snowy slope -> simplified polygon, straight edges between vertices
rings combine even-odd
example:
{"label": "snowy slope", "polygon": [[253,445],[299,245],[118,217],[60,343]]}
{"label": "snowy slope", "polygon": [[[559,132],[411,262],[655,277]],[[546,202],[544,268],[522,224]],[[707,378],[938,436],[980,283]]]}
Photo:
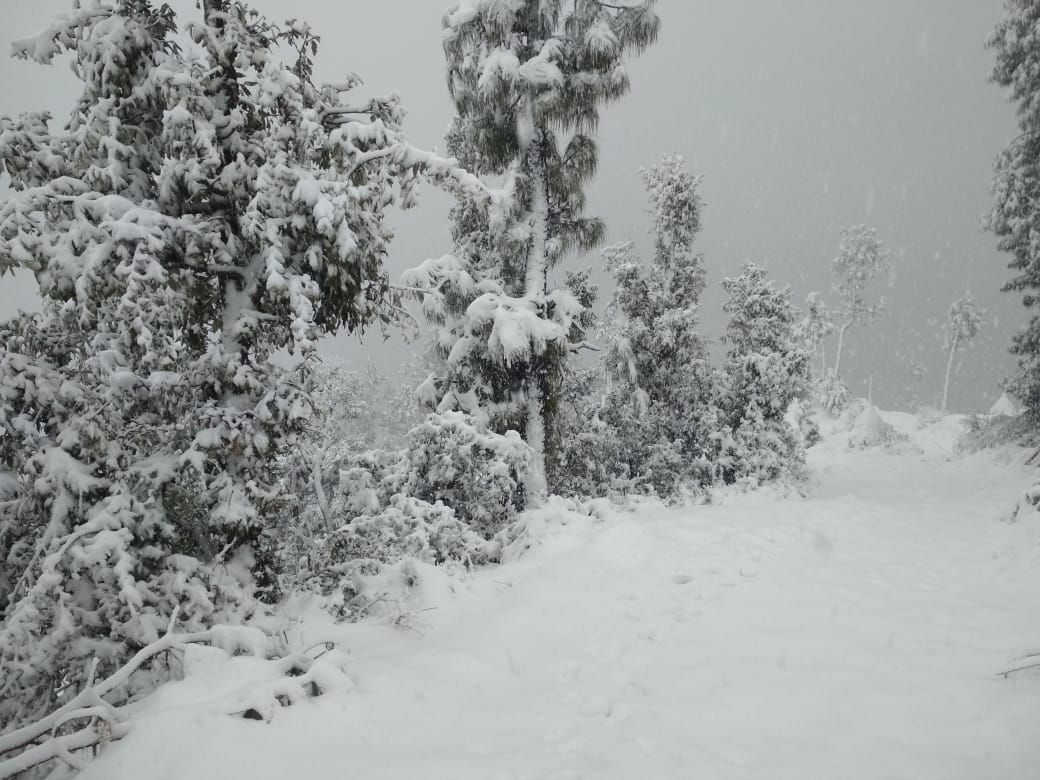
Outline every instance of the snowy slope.
{"label": "snowy slope", "polygon": [[718,506],[678,509],[653,506],[600,519],[547,512],[532,550],[510,563],[455,581],[426,573],[428,610],[402,613],[398,623],[334,626],[313,607],[302,606],[291,639],[298,648],[332,637],[350,652],[346,668],[354,688],[297,704],[264,723],[228,717],[270,672],[270,664],[194,649],[187,679],[166,686],[140,706],[132,735],[108,748],[82,776],[86,780],[397,778],[509,779],[630,778],[844,778],[1040,778],[1040,674],[1024,673],[1005,679],[995,674],[1040,645],[1040,518],[1011,525],[998,520],[1033,474],[1007,453],[951,456],[960,421],[951,417],[924,428],[911,415],[881,415],[910,441],[891,449],[848,450],[848,434],[833,430],[810,456],[818,477],[807,498],[779,499],[766,492],[731,498]]}

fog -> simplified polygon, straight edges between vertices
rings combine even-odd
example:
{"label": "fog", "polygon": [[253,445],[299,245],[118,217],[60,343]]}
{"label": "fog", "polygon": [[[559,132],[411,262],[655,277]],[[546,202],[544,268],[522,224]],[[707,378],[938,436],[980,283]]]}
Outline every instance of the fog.
{"label": "fog", "polygon": [[[912,382],[907,362],[917,358],[929,367],[919,390],[922,401],[933,401],[941,391],[943,360],[940,327],[950,303],[968,288],[987,312],[985,330],[956,363],[950,408],[968,412],[988,408],[1014,361],[1005,353],[1011,335],[1025,318],[1018,296],[998,291],[1011,272],[979,220],[988,207],[992,160],[1015,131],[1013,111],[999,88],[986,82],[992,59],[983,42],[1000,15],[1000,0],[877,0],[868,4],[846,0],[660,0],[660,42],[630,64],[632,93],[606,111],[600,128],[601,166],[591,192],[589,211],[607,221],[610,242],[632,237],[647,251],[644,198],[638,170],[664,152],[679,151],[702,177],[705,229],[700,239],[709,281],[703,328],[715,340],[722,331],[720,281],[747,259],[764,264],[779,283],[790,285],[799,304],[810,290],[827,292],[842,225],[872,223],[892,252],[894,269],[885,292],[889,310],[874,327],[849,332],[845,376],[854,393],[865,394],[870,380],[877,404],[905,407]],[[291,15],[306,19],[323,37],[317,77],[332,80],[351,70],[364,76],[368,92],[399,91],[409,109],[408,134],[419,146],[438,147],[451,115],[440,45],[440,17],[448,0],[384,0],[378,3],[330,3],[317,0],[259,0],[251,4],[277,20]],[[63,120],[77,91],[65,61],[50,68],[7,59],[0,64],[0,115],[47,108]],[[398,234],[389,262],[391,275],[451,248],[446,219],[449,199],[427,186],[420,207],[394,218]],[[395,336],[384,344],[377,333],[326,340],[323,353],[353,361],[372,360],[391,371],[416,349]],[[68,0],[6,4],[0,49],[43,28],[54,14],[70,7]],[[33,304],[32,279],[6,277],[0,284],[0,317]],[[600,266],[597,254],[567,259],[567,267]],[[199,14],[192,2],[173,3],[184,14]]]}

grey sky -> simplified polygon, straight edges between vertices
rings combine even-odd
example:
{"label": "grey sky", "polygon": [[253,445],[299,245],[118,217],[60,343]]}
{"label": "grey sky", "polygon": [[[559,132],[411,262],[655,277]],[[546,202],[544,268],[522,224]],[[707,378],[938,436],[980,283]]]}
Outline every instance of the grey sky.
{"label": "grey sky", "polygon": [[[921,387],[925,401],[941,392],[942,359],[938,331],[950,302],[968,287],[988,313],[986,330],[958,364],[950,406],[967,412],[990,405],[1012,363],[1005,346],[1025,315],[1017,296],[997,292],[1010,273],[979,221],[988,204],[992,160],[1014,131],[1014,116],[1000,89],[986,82],[993,55],[982,44],[1002,11],[998,0],[662,0],[660,42],[631,64],[632,94],[606,111],[601,127],[601,168],[590,199],[590,211],[606,219],[612,241],[632,237],[648,249],[639,168],[663,152],[679,151],[704,178],[705,229],[700,242],[711,286],[705,304],[705,331],[715,339],[722,329],[718,283],[748,259],[763,263],[782,284],[791,284],[799,304],[809,290],[827,290],[840,226],[862,222],[875,224],[895,259],[887,316],[870,332],[855,330],[848,335],[848,379],[854,392],[865,395],[867,377],[873,375],[874,399],[888,407],[905,404],[909,355],[923,360],[930,370]],[[438,148],[451,115],[443,74],[439,19],[449,0],[384,0],[374,3],[335,3],[319,0],[256,0],[253,5],[277,20],[292,15],[306,19],[325,39],[317,75],[330,80],[349,70],[362,74],[371,92],[400,91],[409,110],[408,132],[416,144]],[[6,59],[0,62],[0,114],[50,107],[62,119],[76,91],[65,63],[50,69]],[[392,273],[448,250],[447,199],[427,187],[420,208],[394,219],[399,231],[390,262]],[[69,0],[6,1],[0,49],[42,28]],[[384,346],[375,332],[363,340],[344,337],[325,345],[327,353],[393,368],[410,350],[395,339]],[[32,299],[30,282],[0,280],[0,316]],[[569,260],[571,266],[600,264],[593,255]],[[194,14],[193,2],[176,0],[173,7]]]}

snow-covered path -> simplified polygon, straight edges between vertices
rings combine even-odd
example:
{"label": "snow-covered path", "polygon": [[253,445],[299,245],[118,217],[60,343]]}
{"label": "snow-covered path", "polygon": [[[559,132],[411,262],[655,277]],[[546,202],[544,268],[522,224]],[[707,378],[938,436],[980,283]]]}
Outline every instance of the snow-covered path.
{"label": "snow-covered path", "polygon": [[1040,675],[995,676],[1018,655],[1040,647],[1040,521],[997,522],[1031,473],[990,453],[948,461],[942,431],[917,433],[910,418],[893,416],[927,451],[849,453],[839,437],[826,440],[811,456],[820,480],[807,499],[773,500],[760,493],[711,507],[680,510],[657,508],[601,520],[577,517],[545,529],[536,548],[516,562],[475,574],[454,597],[434,596],[438,608],[408,616],[408,628],[374,625],[332,627],[316,618],[303,623],[297,641],[303,645],[334,632],[353,655],[348,670],[356,688],[285,709],[268,724],[229,718],[232,700],[249,686],[253,664],[199,659],[196,673],[163,689],[144,706],[132,736],[109,748],[83,776],[95,780],[137,779],[438,778],[485,780],[533,778],[757,778],[811,780],[815,778],[1040,778]]}

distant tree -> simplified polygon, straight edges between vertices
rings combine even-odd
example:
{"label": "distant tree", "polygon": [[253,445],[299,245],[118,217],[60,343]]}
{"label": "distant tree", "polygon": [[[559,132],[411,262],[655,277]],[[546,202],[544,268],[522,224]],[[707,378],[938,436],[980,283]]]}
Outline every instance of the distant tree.
{"label": "distant tree", "polygon": [[971,293],[967,292],[965,296],[955,301],[951,305],[945,330],[945,339],[948,356],[943,389],[941,409],[944,413],[947,409],[948,395],[952,368],[955,354],[959,350],[965,349],[977,334],[982,325],[982,312],[975,304]]}
{"label": "distant tree", "polygon": [[489,211],[463,203],[455,211],[456,256],[412,274],[408,283],[425,291],[425,305],[442,331],[437,343],[450,367],[431,387],[441,409],[455,407],[481,418],[477,405],[490,408],[490,425],[500,432],[510,428],[520,431],[534,452],[531,492],[540,495],[553,481],[560,457],[551,431],[557,427],[563,374],[572,348],[581,343],[581,304],[571,290],[550,283],[549,271],[571,250],[587,250],[601,243],[605,228],[600,220],[584,216],[585,187],[597,168],[597,151],[593,134],[602,107],[626,94],[630,83],[623,67],[627,55],[651,45],[659,28],[652,1],[609,3],[596,0],[489,0],[457,3],[444,17],[443,43],[448,63],[448,81],[456,112],[451,141],[478,175],[504,178],[503,193]]}
{"label": "distant tree", "polygon": [[[217,621],[242,621],[277,595],[275,522],[285,507],[280,457],[298,444],[311,411],[306,386],[316,340],[323,334],[395,318],[397,309],[382,266],[391,234],[384,217],[393,204],[409,205],[421,175],[482,188],[451,164],[408,145],[400,130],[403,109],[395,97],[343,102],[356,80],[321,87],[311,80],[318,39],[303,22],[277,27],[238,3],[204,0],[201,17],[178,31],[173,11],[141,0],[78,4],[38,37],[15,44],[15,55],[46,63],[67,52],[83,88],[66,125],[52,128],[45,113],[0,119],[0,163],[12,186],[0,205],[0,273],[25,268],[35,273],[43,311],[0,324],[0,599],[0,722],[6,727],[36,718],[95,672],[103,676],[165,630],[175,608],[188,630]],[[303,359],[296,370],[281,369],[271,358],[283,348]]]}
{"label": "distant tree", "polygon": [[721,405],[729,431],[722,449],[723,474],[728,483],[744,478],[760,483],[786,475],[799,475],[805,464],[800,438],[785,417],[792,402],[807,395],[810,355],[796,332],[797,311],[792,303],[789,289],[775,289],[762,267],[749,263],[742,267],[740,276],[723,280],[723,288],[729,294],[723,310],[729,315],[724,342],[727,348],[724,372],[726,383]]}
{"label": "distant tree", "polygon": [[[1023,302],[1028,311],[1034,311],[1040,299],[1040,211],[1040,60],[1040,48],[1037,44],[1037,31],[1040,27],[1040,5],[1034,0],[1005,0],[1005,13],[987,42],[995,51],[997,60],[990,80],[1009,90],[1010,99],[1016,104],[1020,134],[1010,142],[997,159],[992,187],[994,202],[986,221],[988,227],[998,238],[998,249],[1010,254],[1009,268],[1017,274],[1003,286],[1004,291],[1023,292]],[[1018,357],[1018,369],[1007,385],[1033,416],[1040,415],[1040,315],[1033,313],[1025,329],[1012,339],[1011,353]]]}
{"label": "distant tree", "polygon": [[661,495],[672,496],[686,484],[702,484],[710,479],[715,424],[714,379],[708,360],[707,344],[700,331],[700,299],[706,284],[702,256],[694,251],[694,241],[701,228],[702,203],[696,188],[700,179],[691,174],[680,156],[669,155],[641,173],[649,196],[654,253],[649,263],[641,263],[630,241],[603,250],[606,263],[616,284],[610,311],[616,317],[606,357],[610,386],[599,417],[620,441],[621,472],[634,484],[646,486]]}
{"label": "distant tree", "polygon": [[795,328],[796,337],[811,355],[819,355],[821,377],[826,371],[826,356],[824,348],[826,338],[834,332],[834,326],[830,312],[820,293],[812,291],[806,298],[804,315]]}
{"label": "distant tree", "polygon": [[923,380],[928,375],[928,365],[918,357],[907,350],[899,355],[900,360],[910,374],[910,379],[905,387],[909,409],[914,409],[921,403],[921,387]]}
{"label": "distant tree", "polygon": [[884,298],[871,302],[868,296],[868,287],[875,278],[888,270],[890,264],[889,253],[878,238],[876,228],[859,225],[842,229],[839,252],[833,263],[834,286],[840,301],[840,307],[835,313],[835,319],[838,323],[838,340],[833,372],[839,379],[846,333],[853,325],[869,323],[878,316],[884,307]]}

